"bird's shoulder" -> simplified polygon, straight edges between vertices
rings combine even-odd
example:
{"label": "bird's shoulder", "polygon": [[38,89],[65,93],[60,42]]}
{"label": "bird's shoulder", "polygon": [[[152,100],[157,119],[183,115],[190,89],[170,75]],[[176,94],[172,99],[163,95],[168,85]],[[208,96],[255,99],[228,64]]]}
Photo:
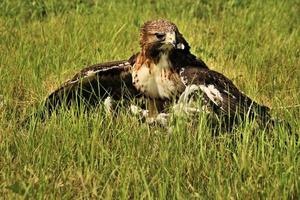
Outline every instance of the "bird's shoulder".
{"label": "bird's shoulder", "polygon": [[73,77],[70,81],[76,81],[84,78],[96,76],[113,76],[123,74],[131,73],[132,66],[133,66],[136,60],[137,53],[128,58],[130,59],[124,60],[107,62],[96,64],[86,67],[76,74]]}
{"label": "bird's shoulder", "polygon": [[194,66],[190,67],[182,68],[180,73],[181,77],[185,79],[186,84],[207,85],[213,85],[216,87],[223,88],[229,90],[229,89],[234,92],[238,92],[237,88],[232,81],[222,74],[216,71],[207,68],[195,67]]}
{"label": "bird's shoulder", "polygon": [[204,61],[199,58],[198,58],[187,50],[183,50],[177,49],[170,53],[170,59],[172,63],[175,68],[188,68],[192,67],[195,68],[208,69],[208,67],[205,63]]}
{"label": "bird's shoulder", "polygon": [[92,81],[96,80],[101,82],[101,80],[105,81],[107,78],[107,81],[112,80],[117,80],[119,83],[122,79],[131,81],[131,73],[132,67],[134,64],[136,60],[136,55],[138,54],[133,54],[129,59],[116,61],[106,62],[95,64],[84,68],[75,74],[72,78],[65,81],[55,90],[51,92],[50,96],[55,94],[61,91],[68,90],[69,88],[73,88],[74,86],[81,85],[86,83],[88,84]]}

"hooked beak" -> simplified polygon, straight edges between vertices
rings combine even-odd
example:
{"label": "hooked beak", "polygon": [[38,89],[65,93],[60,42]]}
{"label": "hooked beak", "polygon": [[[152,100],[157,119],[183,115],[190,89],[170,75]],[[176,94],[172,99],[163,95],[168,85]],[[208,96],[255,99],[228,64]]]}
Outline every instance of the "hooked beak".
{"label": "hooked beak", "polygon": [[182,43],[177,43],[176,38],[176,33],[174,32],[168,32],[167,34],[166,32],[165,40],[164,42],[167,48],[168,48],[172,47],[170,48],[181,49],[181,50],[185,49],[185,45]]}
{"label": "hooked beak", "polygon": [[170,45],[174,48],[176,48],[177,43],[176,40],[176,36],[175,32],[168,32],[167,34],[166,32],[165,43],[165,44]]}

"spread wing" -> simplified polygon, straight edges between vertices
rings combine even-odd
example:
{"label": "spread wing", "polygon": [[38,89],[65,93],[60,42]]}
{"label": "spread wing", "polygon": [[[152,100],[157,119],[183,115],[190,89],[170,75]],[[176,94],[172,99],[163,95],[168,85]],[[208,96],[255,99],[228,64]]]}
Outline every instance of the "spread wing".
{"label": "spread wing", "polygon": [[130,58],[131,59],[97,64],[84,68],[72,78],[73,79],[68,80],[46,98],[45,105],[50,114],[54,109],[64,104],[68,106],[73,102],[80,104],[80,102],[84,102],[88,105],[95,105],[99,103],[99,101],[109,96],[116,100],[123,98],[128,99],[139,95],[132,83],[132,78],[131,71],[132,67],[135,62],[135,55]]}
{"label": "spread wing", "polygon": [[183,69],[180,74],[183,81],[186,85],[195,85],[202,91],[205,103],[209,104],[213,111],[218,113],[222,113],[230,117],[234,117],[238,114],[242,119],[246,116],[252,117],[256,114],[264,121],[270,118],[269,112],[269,108],[265,106],[260,105],[241,92],[233,83],[233,82],[223,75],[215,71],[203,68],[195,67],[188,67]]}

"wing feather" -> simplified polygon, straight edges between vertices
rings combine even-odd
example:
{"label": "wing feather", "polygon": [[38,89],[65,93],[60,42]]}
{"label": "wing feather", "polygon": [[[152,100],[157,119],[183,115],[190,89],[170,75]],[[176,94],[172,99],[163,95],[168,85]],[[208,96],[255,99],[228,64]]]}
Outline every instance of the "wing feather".
{"label": "wing feather", "polygon": [[45,101],[45,105],[47,109],[50,113],[55,109],[63,104],[70,105],[74,102],[81,103],[79,102],[84,102],[87,104],[92,106],[98,104],[100,100],[105,98],[108,96],[112,97],[114,100],[118,100],[122,98],[128,99],[134,96],[138,96],[139,94],[135,88],[132,83],[132,77],[131,73],[132,67],[135,61],[135,55],[128,60],[125,60],[110,62],[103,63],[90,66],[83,69],[72,78],[63,83],[59,88],[54,91],[47,97]]}
{"label": "wing feather", "polygon": [[231,117],[239,115],[243,120],[244,116],[251,116],[258,115],[261,119],[265,120],[270,117],[269,112],[269,108],[265,106],[259,104],[254,101],[239,90],[233,83],[233,82],[223,75],[215,71],[203,68],[195,67],[188,67],[183,69],[182,68],[181,77],[186,85],[194,84],[198,86],[203,93],[204,98],[207,103],[210,104],[214,111],[219,113],[220,112]]}

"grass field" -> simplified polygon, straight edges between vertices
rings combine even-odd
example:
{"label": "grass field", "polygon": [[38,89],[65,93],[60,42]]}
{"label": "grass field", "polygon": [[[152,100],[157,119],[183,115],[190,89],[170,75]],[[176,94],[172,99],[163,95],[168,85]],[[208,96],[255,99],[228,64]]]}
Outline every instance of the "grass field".
{"label": "grass field", "polygon": [[272,107],[272,116],[288,120],[297,135],[300,131],[300,0],[290,1],[231,0],[226,2],[221,0],[210,1],[176,0],[168,3],[159,0],[107,1],[78,0],[60,1],[0,0],[0,199],[99,199],[246,199],[300,199],[300,144],[296,143],[294,135],[289,136],[281,126],[269,132],[262,130],[254,132],[251,122],[239,127],[232,134],[222,133],[216,137],[212,136],[205,122],[205,116],[194,119],[177,118],[170,121],[173,132],[168,134],[166,129],[141,123],[124,109],[117,118],[112,118],[104,113],[101,106],[90,113],[75,114],[74,108],[69,111],[63,110],[60,115],[55,115],[44,122],[35,119],[26,127],[19,125],[51,91],[86,65],[107,61],[127,58],[139,50],[138,37],[139,28],[147,19],[166,18],[177,24],[180,30],[189,42],[193,53],[204,60],[213,69],[225,74],[243,91],[257,101]]}

